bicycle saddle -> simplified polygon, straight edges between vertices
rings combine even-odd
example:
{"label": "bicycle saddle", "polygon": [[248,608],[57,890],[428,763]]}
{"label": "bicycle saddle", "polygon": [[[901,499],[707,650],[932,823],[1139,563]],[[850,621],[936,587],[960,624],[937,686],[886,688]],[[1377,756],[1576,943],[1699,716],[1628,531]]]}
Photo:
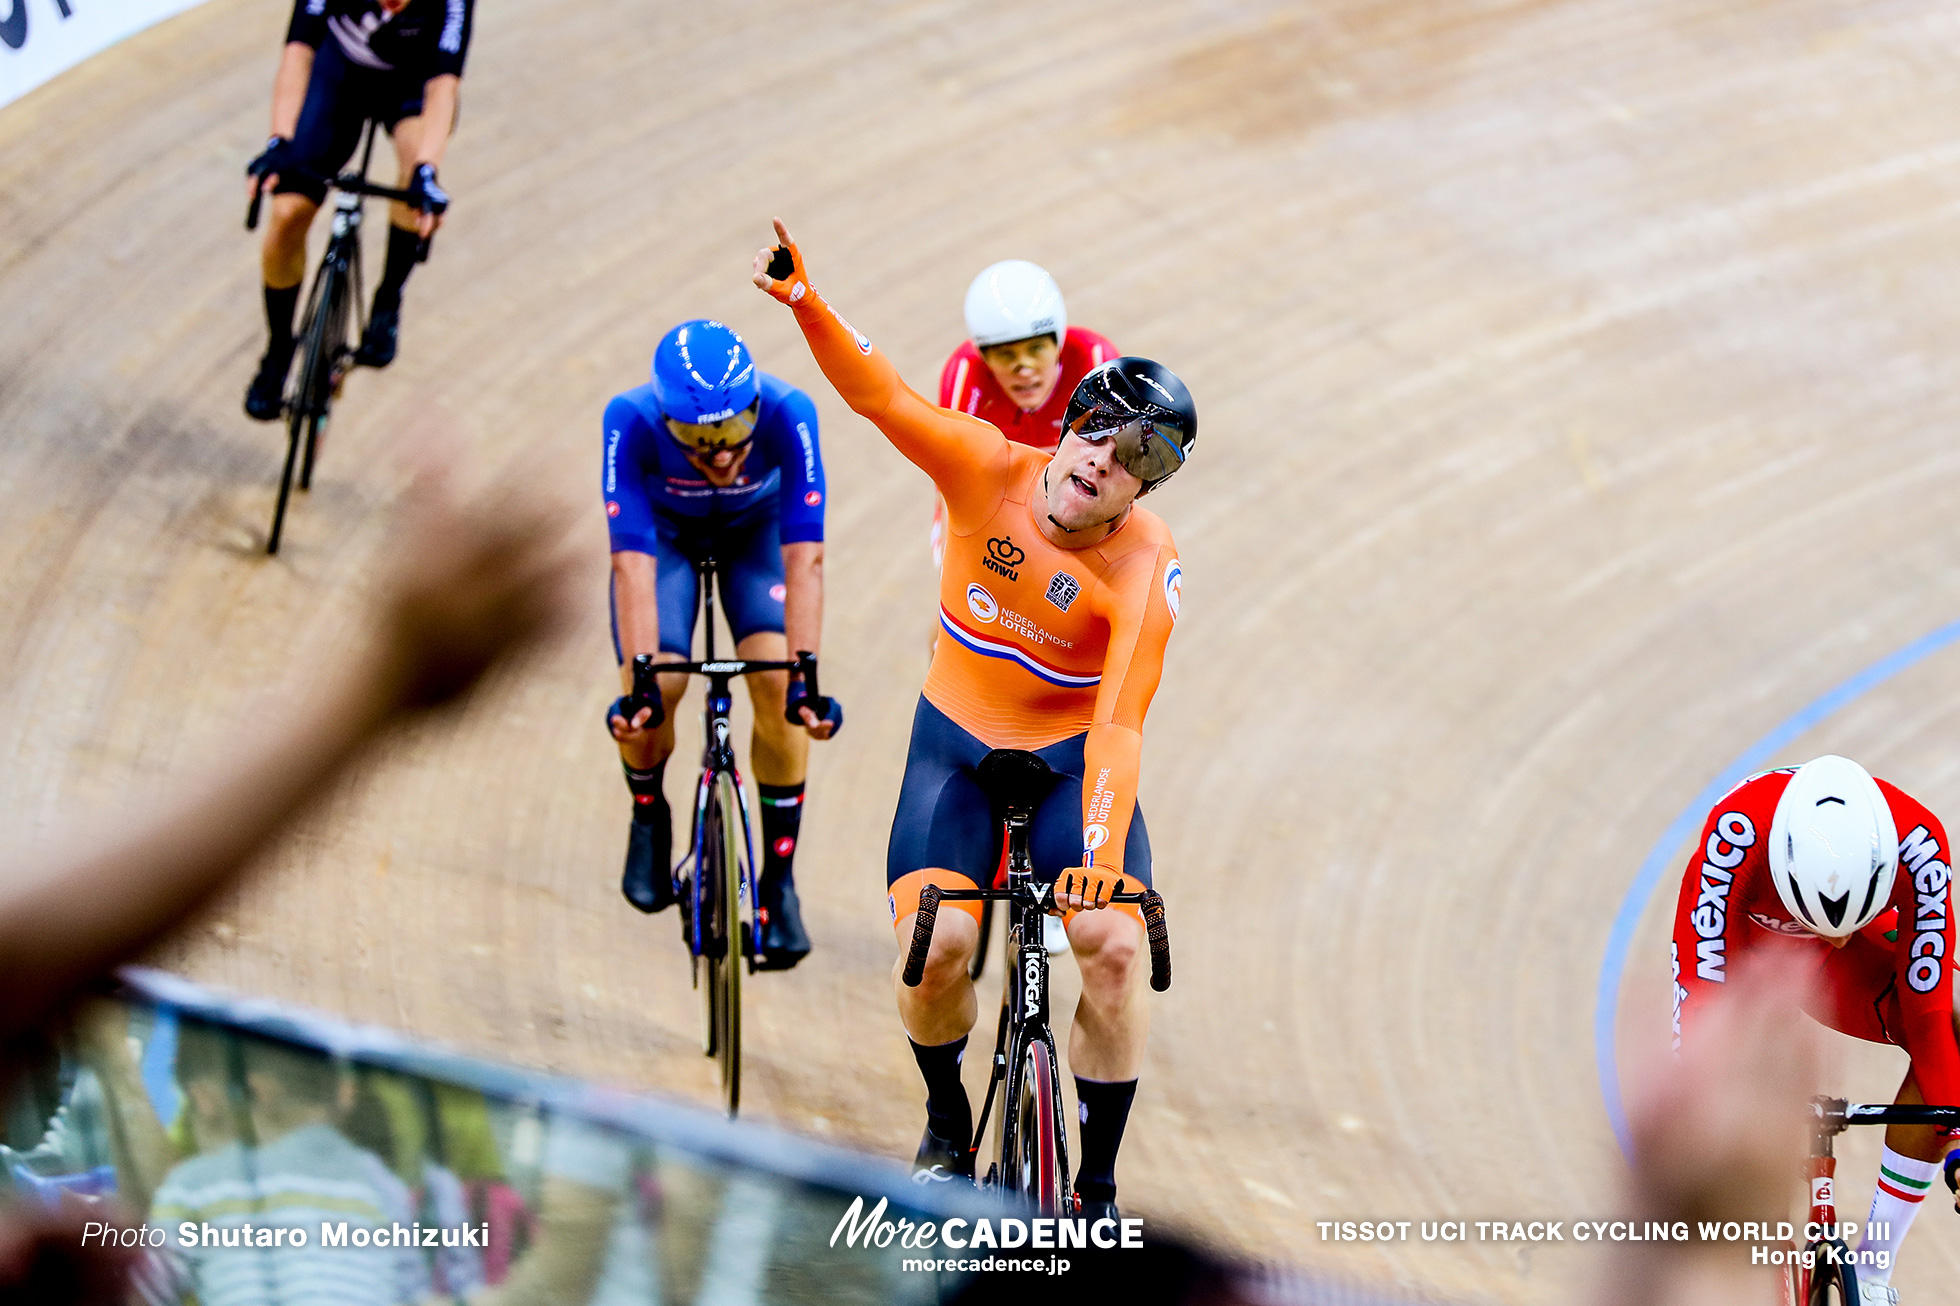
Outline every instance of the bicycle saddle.
{"label": "bicycle saddle", "polygon": [[1056,773],[1036,754],[1022,750],[994,749],[983,758],[976,770],[979,785],[997,810],[1032,813],[1056,781]]}

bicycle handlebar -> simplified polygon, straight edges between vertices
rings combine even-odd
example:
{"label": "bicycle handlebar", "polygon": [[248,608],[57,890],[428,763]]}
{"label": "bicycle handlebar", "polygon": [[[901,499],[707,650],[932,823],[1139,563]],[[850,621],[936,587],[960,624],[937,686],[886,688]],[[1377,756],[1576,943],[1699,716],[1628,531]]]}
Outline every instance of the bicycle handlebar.
{"label": "bicycle handlebar", "polygon": [[1835,1132],[1854,1125],[1939,1125],[1960,1128],[1960,1107],[1917,1104],[1854,1104],[1840,1098],[1820,1096],[1812,1099],[1811,1106],[1816,1123]]}
{"label": "bicycle handlebar", "polygon": [[[921,983],[940,901],[1008,900],[1015,896],[1015,889],[948,889],[929,884],[922,888],[913,937],[902,976],[903,983],[908,987],[916,987]],[[1137,893],[1121,893],[1110,896],[1109,903],[1139,904],[1144,917],[1151,959],[1151,988],[1162,993],[1170,986],[1171,972],[1167,925],[1162,897],[1153,889],[1147,888]],[[1036,905],[1053,904],[1053,883],[1040,886],[1036,894]]]}

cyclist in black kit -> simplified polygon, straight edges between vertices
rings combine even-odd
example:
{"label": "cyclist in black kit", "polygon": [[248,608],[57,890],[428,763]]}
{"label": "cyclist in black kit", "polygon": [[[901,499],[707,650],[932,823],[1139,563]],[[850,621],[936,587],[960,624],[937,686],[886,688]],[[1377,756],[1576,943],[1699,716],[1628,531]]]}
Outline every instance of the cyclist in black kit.
{"label": "cyclist in black kit", "polygon": [[275,193],[261,260],[270,341],[244,401],[248,415],[262,421],[280,417],[283,386],[294,350],[293,320],[303,276],[307,231],[326,194],[320,177],[334,175],[348,161],[369,118],[387,128],[397,158],[401,188],[412,193],[411,203],[393,205],[385,265],[356,361],[370,367],[386,367],[396,353],[402,288],[417,259],[421,241],[437,228],[449,198],[437,183],[437,170],[455,121],[459,85],[471,30],[474,0],[296,0],[274,89],[271,139],[248,167],[248,176]]}

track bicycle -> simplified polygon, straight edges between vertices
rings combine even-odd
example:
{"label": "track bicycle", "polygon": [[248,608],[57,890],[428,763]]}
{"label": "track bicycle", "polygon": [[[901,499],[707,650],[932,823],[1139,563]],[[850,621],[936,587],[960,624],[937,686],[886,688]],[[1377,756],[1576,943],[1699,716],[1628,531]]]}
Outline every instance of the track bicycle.
{"label": "track bicycle", "polygon": [[[359,341],[367,327],[360,240],[364,197],[410,203],[409,191],[376,185],[366,179],[377,127],[370,119],[364,129],[360,168],[334,177],[315,177],[336,193],[330,237],[307,296],[297,340],[297,379],[289,382],[285,405],[289,439],[266,549],[267,554],[277,554],[297,465],[299,490],[309,490],[318,444],[329,421],[333,401],[353,363],[355,347],[349,340]],[[248,230],[256,229],[263,197],[262,177],[254,187],[245,225]],[[418,260],[427,258],[428,240],[421,242]]]}
{"label": "track bicycle", "polygon": [[1851,1126],[1903,1124],[1960,1127],[1960,1107],[1907,1104],[1854,1104],[1840,1098],[1819,1096],[1812,1098],[1811,1141],[1806,1166],[1811,1201],[1806,1232],[1815,1229],[1819,1235],[1808,1239],[1800,1249],[1803,1255],[1784,1268],[1785,1300],[1792,1306],[1860,1306],[1857,1269],[1842,1238],[1823,1235],[1836,1233],[1834,1136]]}
{"label": "track bicycle", "polygon": [[[977,1154],[999,1091],[1002,1109],[998,1129],[998,1152],[980,1186],[1016,1195],[1047,1216],[1076,1211],[1067,1158],[1066,1120],[1055,1041],[1050,1027],[1049,960],[1041,921],[1054,905],[1053,885],[1035,883],[1030,846],[1032,815],[1057,778],[1035,753],[995,748],[977,767],[977,781],[994,808],[1004,836],[1006,887],[963,889],[927,885],[922,889],[912,942],[901,979],[910,988],[921,982],[940,903],[951,901],[1005,902],[1008,966],[987,1094],[969,1146]],[[1153,889],[1112,895],[1110,902],[1139,904],[1148,933],[1153,991],[1166,991],[1171,979],[1169,945],[1162,898]]]}
{"label": "track bicycle", "polygon": [[658,675],[699,673],[709,680],[703,711],[702,772],[696,787],[689,849],[677,864],[676,896],[680,905],[682,933],[689,950],[693,988],[703,993],[703,1053],[716,1059],[726,1110],[731,1119],[739,1111],[740,1085],[741,979],[758,968],[758,947],[767,918],[758,906],[757,870],[747,782],[737,768],[731,740],[732,682],[737,677],[769,671],[799,672],[813,705],[820,702],[816,656],[800,651],[793,662],[717,658],[715,646],[714,589],[717,562],[712,555],[694,558],[705,629],[703,661],[659,662],[647,653],[634,657],[632,692],[626,705],[629,718],[642,706],[659,703]]}

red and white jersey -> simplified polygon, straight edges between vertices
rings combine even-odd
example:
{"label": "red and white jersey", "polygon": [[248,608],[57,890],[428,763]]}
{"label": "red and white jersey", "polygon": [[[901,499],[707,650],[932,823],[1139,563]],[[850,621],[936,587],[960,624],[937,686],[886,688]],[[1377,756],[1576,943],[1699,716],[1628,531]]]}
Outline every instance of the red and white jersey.
{"label": "red and white jersey", "polygon": [[1000,429],[1010,440],[1046,451],[1059,445],[1063,418],[1069,400],[1082,378],[1095,367],[1120,355],[1114,345],[1104,336],[1080,327],[1068,327],[1060,354],[1061,372],[1054,390],[1041,408],[1031,412],[1020,409],[1000,385],[971,340],[962,343],[947,360],[940,379],[938,406],[976,416]]}
{"label": "red and white jersey", "polygon": [[1673,929],[1674,1033],[1677,1048],[1683,1032],[1745,957],[1759,949],[1790,948],[1816,960],[1820,990],[1809,1010],[1822,1022],[1854,1036],[1898,1045],[1908,1052],[1925,1100],[1942,1105],[1960,1104],[1960,1046],[1955,1037],[1952,965],[1956,933],[1949,905],[1950,856],[1942,823],[1921,804],[1885,780],[1876,781],[1896,823],[1901,855],[1887,909],[1838,949],[1791,918],[1771,878],[1767,849],[1774,811],[1794,769],[1757,774],[1730,791],[1712,810],[1684,872]]}

